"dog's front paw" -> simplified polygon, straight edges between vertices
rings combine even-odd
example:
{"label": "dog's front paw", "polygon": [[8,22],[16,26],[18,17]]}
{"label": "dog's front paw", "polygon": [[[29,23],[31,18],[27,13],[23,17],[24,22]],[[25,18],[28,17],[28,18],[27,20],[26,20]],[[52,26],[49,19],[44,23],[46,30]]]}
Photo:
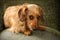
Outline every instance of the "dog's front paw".
{"label": "dog's front paw", "polygon": [[19,33],[21,31],[19,29],[12,27],[8,29],[9,31],[15,33]]}
{"label": "dog's front paw", "polygon": [[25,29],[24,34],[28,36],[31,35],[31,31],[27,30],[26,31]]}
{"label": "dog's front paw", "polygon": [[38,26],[37,29],[41,31],[45,31],[46,30],[46,26]]}

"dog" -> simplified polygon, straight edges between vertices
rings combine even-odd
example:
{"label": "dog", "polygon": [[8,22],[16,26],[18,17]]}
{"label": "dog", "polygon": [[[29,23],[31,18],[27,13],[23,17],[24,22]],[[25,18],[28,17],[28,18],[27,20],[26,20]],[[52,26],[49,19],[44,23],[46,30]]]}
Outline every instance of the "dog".
{"label": "dog", "polygon": [[9,31],[17,33],[21,32],[25,34],[26,35],[30,35],[33,31],[33,30],[37,29],[38,30],[45,30],[45,27],[43,26],[41,26],[38,24],[40,20],[43,21],[44,20],[43,15],[43,11],[41,7],[35,4],[33,4],[25,3],[25,4],[13,6],[8,7],[5,11],[4,16],[4,20],[5,28],[8,28]]}

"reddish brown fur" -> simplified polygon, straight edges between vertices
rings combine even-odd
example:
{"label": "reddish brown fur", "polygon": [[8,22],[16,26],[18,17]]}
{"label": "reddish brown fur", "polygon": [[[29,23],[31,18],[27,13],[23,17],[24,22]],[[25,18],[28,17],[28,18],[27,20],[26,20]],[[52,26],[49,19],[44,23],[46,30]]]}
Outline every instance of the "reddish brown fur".
{"label": "reddish brown fur", "polygon": [[[4,24],[5,24],[5,27],[8,27],[8,30],[12,32],[19,33],[19,32],[23,32],[24,34],[29,35],[31,34],[31,31],[33,31],[34,29],[37,29],[37,30],[45,30],[45,28],[44,27],[38,25],[39,20],[44,20],[44,18],[43,18],[43,12],[42,12],[42,8],[35,4],[23,4],[23,5],[20,5],[20,6],[18,5],[18,6],[11,6],[11,7],[9,7],[6,10],[4,15]],[[31,15],[33,16],[33,19],[32,20],[28,17]],[[39,16],[40,16],[40,17]],[[38,18],[39,17],[39,18]]]}

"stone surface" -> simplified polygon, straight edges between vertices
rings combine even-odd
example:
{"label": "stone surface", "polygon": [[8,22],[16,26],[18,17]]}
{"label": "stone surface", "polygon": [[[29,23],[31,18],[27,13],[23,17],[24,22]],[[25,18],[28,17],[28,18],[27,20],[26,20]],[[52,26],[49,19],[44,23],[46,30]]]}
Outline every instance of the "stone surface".
{"label": "stone surface", "polygon": [[12,33],[6,30],[5,30],[1,32],[0,36],[0,40],[60,40],[60,37],[57,36],[51,33],[44,31],[34,31],[32,35],[28,36],[25,35],[21,33],[15,34],[17,33]]}

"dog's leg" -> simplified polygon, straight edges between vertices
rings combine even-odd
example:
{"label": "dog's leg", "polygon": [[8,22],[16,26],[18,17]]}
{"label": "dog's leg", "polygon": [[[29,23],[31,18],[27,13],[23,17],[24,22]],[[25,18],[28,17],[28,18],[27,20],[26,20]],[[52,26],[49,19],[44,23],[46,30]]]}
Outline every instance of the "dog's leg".
{"label": "dog's leg", "polygon": [[8,30],[12,32],[19,33],[20,32],[20,28],[19,24],[17,20],[13,18],[10,18],[9,22],[10,20],[10,26],[11,26]]}
{"label": "dog's leg", "polygon": [[40,26],[40,24],[37,28],[37,30],[45,31],[46,30],[46,26]]}
{"label": "dog's leg", "polygon": [[31,35],[31,31],[26,29],[24,32],[24,34],[28,36]]}

